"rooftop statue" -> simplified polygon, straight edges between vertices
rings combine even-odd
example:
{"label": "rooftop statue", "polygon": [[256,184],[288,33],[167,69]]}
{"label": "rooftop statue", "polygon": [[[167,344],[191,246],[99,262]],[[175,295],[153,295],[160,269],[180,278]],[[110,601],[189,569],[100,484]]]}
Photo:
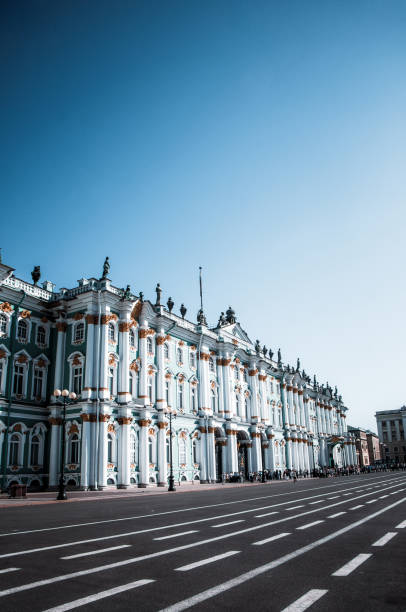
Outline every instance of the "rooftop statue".
{"label": "rooftop statue", "polygon": [[31,274],[34,285],[38,285],[37,284],[40,278],[41,274],[40,270],[40,266],[34,266],[34,268]]}
{"label": "rooftop statue", "polygon": [[264,344],[262,351],[265,358],[267,356],[267,352],[268,352],[267,348]]}
{"label": "rooftop statue", "polygon": [[124,292],[123,296],[123,300],[130,300],[131,298],[131,294],[130,285],[128,284]]}
{"label": "rooftop statue", "polygon": [[226,312],[226,319],[228,323],[232,324],[236,322],[236,319],[235,312],[232,308],[230,305]]}
{"label": "rooftop statue", "polygon": [[156,300],[156,306],[160,306],[161,304],[160,300],[161,300],[162,289],[161,288],[159,283],[158,283],[155,290],[156,292],[157,297]]}
{"label": "rooftop statue", "polygon": [[300,360],[301,359],[297,358],[297,364],[296,369],[298,373],[300,370]]}
{"label": "rooftop statue", "polygon": [[273,357],[274,353],[273,353],[272,349],[269,349],[269,357],[272,361]]}
{"label": "rooftop statue", "polygon": [[255,350],[257,354],[259,354],[261,350],[261,349],[260,345],[259,340],[256,340],[255,346]]}
{"label": "rooftop statue", "polygon": [[180,311],[182,319],[184,319],[187,312],[187,310],[183,303],[182,303],[180,307]]}
{"label": "rooftop statue", "polygon": [[110,269],[109,257],[106,257],[106,258],[103,265],[103,272],[102,279],[104,279],[108,276]]}
{"label": "rooftop statue", "polygon": [[171,313],[174,306],[174,303],[171,297],[169,297],[167,302],[167,306],[170,313]]}
{"label": "rooftop statue", "polygon": [[282,362],[281,351],[279,347],[278,352],[278,364],[281,364]]}
{"label": "rooftop statue", "polygon": [[227,322],[225,316],[224,317],[224,312],[221,312],[218,323],[218,327],[220,327],[224,326]]}

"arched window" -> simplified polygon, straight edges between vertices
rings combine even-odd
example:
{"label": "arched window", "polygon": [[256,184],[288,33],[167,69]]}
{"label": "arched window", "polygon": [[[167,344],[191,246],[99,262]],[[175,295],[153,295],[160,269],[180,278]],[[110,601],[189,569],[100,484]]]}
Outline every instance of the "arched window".
{"label": "arched window", "polygon": [[165,359],[169,359],[169,345],[166,341],[164,344],[164,357]]}
{"label": "arched window", "polygon": [[190,354],[190,366],[191,368],[195,368],[196,366],[196,353],[193,351],[191,351]]}
{"label": "arched window", "polygon": [[129,334],[129,343],[130,347],[135,348],[135,333],[133,329],[130,329]]}
{"label": "arched window", "polygon": [[183,363],[183,353],[182,348],[178,347],[177,350],[177,362],[181,364]]}
{"label": "arched window", "polygon": [[13,434],[11,437],[10,441],[9,450],[9,465],[19,465],[20,449],[20,438],[17,434]]}
{"label": "arched window", "polygon": [[31,442],[30,464],[30,465],[34,466],[39,465],[39,458],[40,442],[39,437],[35,435],[35,436],[32,437]]}
{"label": "arched window", "polygon": [[1,336],[6,335],[7,329],[7,322],[8,322],[7,318],[4,314],[0,314],[0,334]]}
{"label": "arched window", "polygon": [[244,381],[247,382],[248,382],[248,377],[247,370],[248,369],[244,368],[244,375],[243,373]]}
{"label": "arched window", "polygon": [[239,380],[239,370],[238,365],[235,365],[234,370],[234,378],[237,380]]}
{"label": "arched window", "polygon": [[197,390],[196,386],[192,386],[191,389],[191,407],[192,411],[197,411]]}
{"label": "arched window", "polygon": [[186,443],[185,439],[181,438],[179,441],[179,463],[182,464],[186,464]]}
{"label": "arched window", "polygon": [[115,327],[113,323],[109,322],[108,327],[108,340],[112,342],[115,342]]}
{"label": "arched window", "polygon": [[44,327],[43,326],[39,326],[37,329],[37,337],[36,341],[39,346],[45,346],[46,342],[46,331]]}
{"label": "arched window", "polygon": [[149,354],[153,354],[153,344],[152,339],[151,337],[147,337],[147,351]]}
{"label": "arched window", "polygon": [[236,393],[235,396],[236,408],[236,412],[237,416],[241,416],[240,411],[240,398],[239,393]]}
{"label": "arched window", "polygon": [[108,463],[112,463],[113,461],[113,437],[111,433],[110,432],[107,436],[107,459]]}
{"label": "arched window", "polygon": [[178,408],[179,410],[183,410],[184,406],[184,388],[183,384],[178,383]]}
{"label": "arched window", "polygon": [[211,408],[214,414],[215,411],[216,413],[216,394],[214,389],[211,389]]}
{"label": "arched window", "polygon": [[246,419],[247,419],[248,411],[248,399],[249,398],[245,397],[244,404],[244,413],[243,417]]}
{"label": "arched window", "polygon": [[14,369],[13,388],[13,395],[22,395],[24,387],[24,371],[25,369],[23,364],[15,363]]}
{"label": "arched window", "polygon": [[194,464],[197,464],[198,462],[198,456],[197,441],[195,437],[192,442],[192,459]]}
{"label": "arched window", "polygon": [[[85,328],[84,323],[81,322],[77,324],[76,325],[74,329],[74,342],[76,343],[80,343],[84,340],[85,332]],[[114,332],[114,327],[113,330]]]}
{"label": "arched window", "polygon": [[113,367],[109,367],[108,372],[108,385],[110,397],[113,397],[114,393],[114,369]]}
{"label": "arched window", "polygon": [[152,437],[149,437],[148,440],[148,454],[149,462],[150,464],[154,463],[153,458],[153,449],[154,441]]}
{"label": "arched window", "polygon": [[214,372],[215,370],[214,361],[212,357],[210,357],[209,360],[209,368],[210,372]]}
{"label": "arched window", "polygon": [[77,434],[73,434],[71,437],[70,442],[70,454],[69,459],[70,463],[75,464],[79,463],[79,438]]}
{"label": "arched window", "polygon": [[17,337],[19,341],[26,342],[28,338],[28,326],[26,322],[27,321],[21,320],[18,322],[17,333]]}
{"label": "arched window", "polygon": [[137,440],[136,435],[137,434],[133,433],[130,436],[130,463],[131,463],[135,465],[138,463],[137,458],[138,460],[137,451]]}
{"label": "arched window", "polygon": [[170,383],[169,379],[166,379],[165,382],[165,398],[168,406],[169,404],[170,406]]}

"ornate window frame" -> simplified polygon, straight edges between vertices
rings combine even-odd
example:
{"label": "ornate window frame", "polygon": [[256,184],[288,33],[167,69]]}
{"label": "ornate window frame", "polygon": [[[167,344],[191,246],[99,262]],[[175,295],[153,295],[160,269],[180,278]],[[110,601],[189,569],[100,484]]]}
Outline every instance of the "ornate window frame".
{"label": "ornate window frame", "polygon": [[11,317],[10,313],[4,310],[0,310],[0,314],[3,319],[4,316],[5,326],[5,331],[1,332],[0,330],[0,338],[8,338],[10,334]]}
{"label": "ornate window frame", "polygon": [[[28,345],[30,342],[32,327],[32,323],[29,317],[18,316],[17,323],[15,330],[15,338],[18,343]],[[19,329],[21,324],[24,324],[26,328],[26,338],[19,337]]]}
{"label": "ornate window frame", "polygon": [[[47,430],[45,425],[42,423],[38,423],[32,427],[29,433],[28,448],[28,459],[27,464],[31,469],[37,467],[43,467],[44,463],[45,439]],[[37,437],[39,440],[38,457],[38,462],[33,464],[32,459],[32,442],[34,437]]]}
{"label": "ornate window frame", "polygon": [[[48,369],[50,362],[48,358],[43,354],[41,354],[33,360],[32,370],[31,393],[31,399],[39,401],[43,401],[46,399],[47,381]],[[41,393],[40,397],[34,396],[34,386],[35,372],[37,368],[43,372]]]}
{"label": "ornate window frame", "polygon": [[[8,452],[7,461],[7,465],[9,468],[14,466],[21,467],[23,466],[24,452],[24,445],[25,439],[24,434],[20,431],[10,431],[9,434]],[[16,437],[18,441],[17,462],[10,462],[12,453],[12,446],[14,441],[15,443],[14,437]]]}
{"label": "ornate window frame", "polygon": [[[27,396],[28,379],[29,369],[29,365],[31,358],[29,354],[23,349],[15,353],[13,363],[12,379],[11,394],[13,398],[19,399],[26,398]],[[14,392],[15,382],[16,369],[16,365],[23,368],[22,393],[20,394]]]}
{"label": "ornate window frame", "polygon": [[[69,388],[76,393],[79,398],[83,390],[84,385],[85,369],[85,357],[80,351],[75,351],[69,355],[67,359],[69,366]],[[75,371],[78,367],[82,369],[81,376],[81,385],[80,392],[78,392],[78,388],[74,388],[76,387],[75,381],[77,380],[77,376],[75,375]]]}
{"label": "ornate window frame", "polygon": [[0,347],[0,363],[1,367],[0,376],[0,396],[4,396],[6,392],[6,388],[7,374],[9,363],[10,352],[5,345],[1,344]]}
{"label": "ornate window frame", "polygon": [[[71,341],[72,345],[76,346],[80,345],[84,343],[86,339],[86,324],[84,318],[73,322],[71,329]],[[79,334],[79,330],[82,332]]]}

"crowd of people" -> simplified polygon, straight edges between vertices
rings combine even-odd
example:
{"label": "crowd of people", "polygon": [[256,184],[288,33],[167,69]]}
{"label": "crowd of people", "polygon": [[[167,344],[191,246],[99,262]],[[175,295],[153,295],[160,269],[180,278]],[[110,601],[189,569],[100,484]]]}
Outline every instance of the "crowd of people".
{"label": "crowd of people", "polygon": [[221,483],[238,482],[266,482],[274,480],[291,480],[295,482],[300,478],[323,478],[344,476],[357,475],[363,473],[369,473],[387,471],[406,470],[406,463],[395,463],[391,464],[379,464],[361,467],[353,465],[341,468],[337,467],[332,467],[316,468],[311,471],[287,469],[283,470],[266,470],[258,472],[249,472],[246,476],[243,472],[223,473],[221,479]]}

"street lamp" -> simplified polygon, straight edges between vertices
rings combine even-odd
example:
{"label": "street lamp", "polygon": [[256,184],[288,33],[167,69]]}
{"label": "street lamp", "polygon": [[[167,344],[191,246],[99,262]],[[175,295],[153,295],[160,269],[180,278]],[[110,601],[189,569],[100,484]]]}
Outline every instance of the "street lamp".
{"label": "street lamp", "polygon": [[63,414],[62,424],[61,439],[61,447],[60,470],[60,475],[58,493],[57,500],[67,500],[66,489],[64,480],[65,450],[65,431],[66,409],[66,402],[70,400],[72,402],[76,400],[76,393],[70,392],[66,389],[61,390],[59,389],[55,389],[53,394],[56,399],[62,396]]}
{"label": "street lamp", "polygon": [[168,408],[169,418],[169,423],[170,445],[170,467],[169,484],[168,491],[177,491],[174,485],[173,464],[173,457],[172,434],[172,417],[176,419],[176,414],[177,414],[175,409]]}

